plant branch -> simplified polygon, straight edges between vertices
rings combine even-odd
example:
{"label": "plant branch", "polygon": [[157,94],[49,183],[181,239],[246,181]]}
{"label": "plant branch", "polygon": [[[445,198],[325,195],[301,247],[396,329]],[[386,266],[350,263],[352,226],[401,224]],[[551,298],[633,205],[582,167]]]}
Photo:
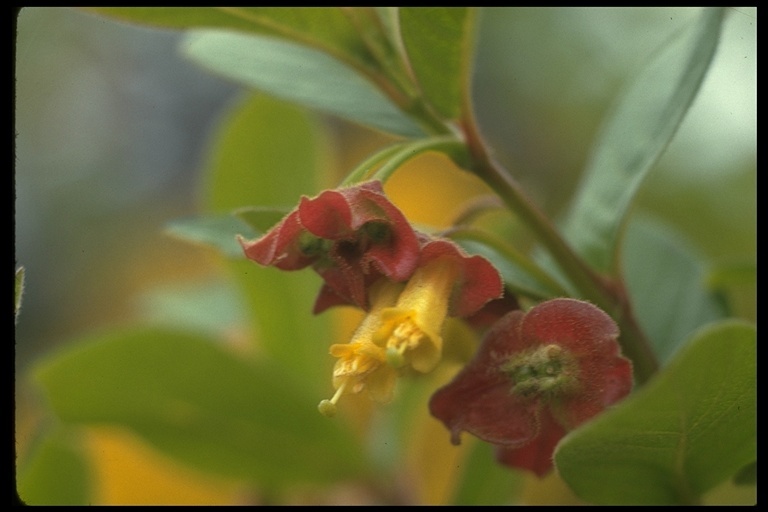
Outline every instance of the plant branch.
{"label": "plant branch", "polygon": [[466,108],[463,126],[467,146],[473,161],[472,170],[496,192],[504,202],[529,228],[546,248],[582,296],[608,312],[617,322],[621,331],[620,341],[624,354],[633,361],[636,378],[639,383],[645,383],[658,369],[658,363],[649,343],[633,316],[627,296],[623,287],[597,273],[582,259],[578,256],[560,235],[548,218],[524,193],[515,179],[490,156],[480,135],[470,109]]}

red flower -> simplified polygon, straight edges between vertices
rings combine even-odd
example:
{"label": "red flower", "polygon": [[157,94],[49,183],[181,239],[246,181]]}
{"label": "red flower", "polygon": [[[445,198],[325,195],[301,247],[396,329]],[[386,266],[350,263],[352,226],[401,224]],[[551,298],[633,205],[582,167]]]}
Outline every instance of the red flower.
{"label": "red flower", "polygon": [[596,415],[628,394],[632,386],[631,362],[620,355],[617,326],[607,314],[589,303],[573,299],[554,299],[537,305],[527,312],[513,311],[501,318],[488,332],[474,359],[447,385],[436,392],[430,400],[430,410],[433,416],[441,420],[451,432],[452,443],[459,444],[461,431],[466,431],[497,446],[497,458],[503,464],[529,470],[543,477],[552,467],[552,456],[555,446],[565,434]]}
{"label": "red flower", "polygon": [[382,275],[395,282],[407,281],[415,269],[419,258],[420,246],[417,236],[404,216],[385,196],[380,181],[371,181],[354,186],[326,191],[313,198],[302,197],[298,206],[262,237],[254,241],[239,239],[247,257],[265,266],[274,266],[283,270],[297,270],[310,266],[322,276],[325,282],[316,302],[315,313],[336,304],[347,303],[368,309],[367,288]]}

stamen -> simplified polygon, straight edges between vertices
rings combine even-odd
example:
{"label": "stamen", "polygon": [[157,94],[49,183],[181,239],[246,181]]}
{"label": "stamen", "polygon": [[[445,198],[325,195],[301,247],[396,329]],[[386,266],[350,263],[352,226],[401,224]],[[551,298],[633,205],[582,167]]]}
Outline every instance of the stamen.
{"label": "stamen", "polygon": [[410,318],[406,318],[395,328],[387,343],[386,358],[389,365],[398,368],[405,364],[405,351],[416,347],[422,335],[421,331],[418,327]]}
{"label": "stamen", "polygon": [[512,391],[528,397],[535,394],[560,395],[571,392],[578,384],[578,380],[574,373],[574,360],[561,346],[555,344],[531,349],[512,358],[503,368],[509,377],[515,382]]}
{"label": "stamen", "polygon": [[325,399],[321,401],[318,405],[318,409],[320,413],[327,417],[331,417],[335,416],[337,410],[336,403],[339,399],[343,393],[350,379],[345,379],[336,391],[331,399]]}
{"label": "stamen", "polygon": [[323,415],[329,418],[335,416],[337,410],[336,405],[329,400],[324,398],[318,405],[318,411]]}

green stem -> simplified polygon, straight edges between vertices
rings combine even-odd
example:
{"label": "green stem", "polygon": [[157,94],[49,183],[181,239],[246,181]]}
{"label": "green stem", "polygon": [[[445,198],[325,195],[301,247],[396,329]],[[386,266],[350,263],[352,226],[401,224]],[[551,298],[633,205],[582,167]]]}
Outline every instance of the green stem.
{"label": "green stem", "polygon": [[[366,23],[364,17],[369,13],[359,8],[342,8],[342,12],[346,15],[357,31],[364,45],[377,64],[375,73],[371,70],[362,69],[378,86],[400,109],[418,123],[427,135],[448,135],[454,133],[450,126],[438,115],[424,99],[407,64],[403,66],[404,60],[395,47],[396,43],[389,40],[379,24],[375,26]],[[378,22],[378,18],[374,15],[372,20]]]}
{"label": "green stem", "polygon": [[[607,279],[593,270],[586,262],[577,255],[560,235],[545,214],[532,203],[511,175],[490,157],[477,128],[469,95],[469,87],[465,88],[465,100],[462,105],[464,142],[459,140],[453,126],[436,114],[423,98],[413,93],[409,84],[397,83],[400,75],[388,69],[390,76],[384,76],[379,70],[361,69],[365,74],[403,111],[420,124],[428,134],[439,136],[403,146],[399,151],[392,149],[374,156],[373,165],[388,157],[388,161],[377,170],[373,177],[385,180],[406,161],[423,152],[430,150],[445,152],[462,167],[470,169],[496,192],[510,210],[514,212],[540,240],[582,296],[608,312],[616,321],[621,331],[620,342],[625,355],[633,361],[635,374],[639,383],[645,383],[658,369],[658,363],[648,341],[633,316],[627,295],[621,283]],[[386,60],[380,52],[373,52],[383,68],[387,69]],[[368,176],[367,167],[359,172],[361,176]],[[358,175],[357,169],[353,174]]]}
{"label": "green stem", "polygon": [[633,316],[627,296],[622,287],[598,274],[577,255],[559,234],[546,215],[531,202],[511,175],[490,157],[477,129],[469,109],[465,109],[465,118],[464,129],[468,148],[473,160],[473,171],[497,193],[505,203],[529,228],[546,248],[582,296],[607,312],[616,320],[621,332],[620,340],[624,354],[633,361],[635,374],[639,383],[645,383],[658,369],[658,363],[649,343]]}
{"label": "green stem", "polygon": [[305,46],[319,50],[354,69],[372,81],[397,103],[402,104],[408,102],[407,98],[401,95],[400,91],[391,86],[387,77],[377,68],[372,67],[367,60],[351,51],[341,51],[337,46],[329,44],[323,40],[312,36],[311,32],[295,29],[288,25],[276,21],[268,16],[259,14],[239,7],[214,7],[236,18],[252,23],[256,29],[265,29],[272,31],[291,42],[298,43]]}
{"label": "green stem", "polygon": [[374,173],[372,179],[378,179],[384,182],[396,171],[409,160],[423,153],[430,151],[440,152],[446,155],[453,160],[460,166],[466,165],[467,156],[465,144],[454,137],[450,136],[443,137],[434,137],[417,141],[403,145],[401,149],[393,154],[393,156]]}
{"label": "green stem", "polygon": [[408,72],[403,59],[381,23],[378,16],[372,11],[365,8],[353,7],[340,7],[341,11],[355,28],[361,40],[371,55],[385,74],[392,79],[398,88],[411,98],[416,95],[414,81]]}
{"label": "green stem", "polygon": [[369,174],[374,167],[381,162],[389,158],[410,144],[407,142],[390,145],[365,160],[349,173],[346,178],[342,181],[341,186],[351,185],[368,179]]}
{"label": "green stem", "polygon": [[445,120],[438,116],[424,100],[420,95],[416,97],[412,97],[410,102],[406,105],[400,104],[399,107],[413,119],[420,123],[421,126],[427,134],[434,135],[456,135],[453,129],[447,124]]}

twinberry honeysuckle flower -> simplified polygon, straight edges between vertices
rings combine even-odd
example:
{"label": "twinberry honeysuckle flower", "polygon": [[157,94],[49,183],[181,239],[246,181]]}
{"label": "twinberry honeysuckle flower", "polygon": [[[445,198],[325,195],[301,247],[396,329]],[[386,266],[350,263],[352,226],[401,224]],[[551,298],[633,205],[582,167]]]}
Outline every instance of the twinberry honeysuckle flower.
{"label": "twinberry honeysuckle flower", "polygon": [[441,239],[431,239],[420,233],[423,244],[418,267],[406,283],[396,283],[383,277],[369,287],[371,308],[349,343],[331,345],[330,354],[339,358],[334,368],[333,381],[336,392],[331,399],[321,401],[319,411],[329,417],[335,413],[337,400],[346,393],[356,393],[365,389],[373,400],[384,403],[391,400],[397,377],[406,365],[423,374],[431,371],[441,359],[443,323],[449,315],[462,317],[474,314],[487,303],[502,296],[503,284],[498,273],[491,263],[483,257],[466,255],[455,243]]}
{"label": "twinberry honeysuckle flower", "polygon": [[260,238],[253,241],[239,240],[247,257],[264,266],[274,266],[283,270],[297,270],[310,266],[324,278],[325,285],[318,297],[315,307],[316,314],[335,304],[348,303],[365,309],[369,308],[367,288],[382,276],[394,282],[403,282],[411,276],[419,260],[420,242],[415,232],[402,213],[384,194],[380,181],[370,181],[357,185],[324,191],[314,198],[302,197],[297,207],[286,215],[281,221]]}
{"label": "twinberry honeysuckle flower", "polygon": [[394,306],[383,310],[381,314],[381,325],[373,336],[377,344],[386,347],[388,362],[395,367],[409,366],[421,373],[431,372],[440,360],[443,346],[442,329],[447,316],[466,317],[474,314],[490,301],[503,296],[503,283],[498,272],[490,262],[481,256],[468,256],[454,243],[445,239],[428,240],[423,246],[418,266]]}
{"label": "twinberry honeysuckle flower", "polygon": [[545,475],[552,467],[552,455],[556,445],[566,432],[575,428],[626,396],[632,389],[632,369],[630,361],[621,355],[617,339],[619,333],[615,322],[600,309],[584,301],[563,298],[542,302],[528,311],[512,311],[500,319],[487,333],[473,360],[466,365],[450,383],[436,392],[429,401],[431,414],[443,422],[450,431],[452,443],[459,444],[461,431],[466,431],[496,446],[497,460],[506,465],[532,471],[539,476]]}
{"label": "twinberry honeysuckle flower", "polygon": [[330,354],[338,358],[333,371],[333,384],[336,391],[332,398],[321,401],[317,409],[326,416],[333,416],[336,411],[336,404],[340,397],[346,394],[358,393],[365,390],[372,399],[383,404],[392,399],[397,376],[396,369],[387,364],[385,347],[374,342],[374,335],[381,323],[381,311],[394,304],[403,288],[402,284],[382,278],[371,286],[370,290],[372,307],[354,333],[350,342],[343,344],[335,344],[330,347]]}

